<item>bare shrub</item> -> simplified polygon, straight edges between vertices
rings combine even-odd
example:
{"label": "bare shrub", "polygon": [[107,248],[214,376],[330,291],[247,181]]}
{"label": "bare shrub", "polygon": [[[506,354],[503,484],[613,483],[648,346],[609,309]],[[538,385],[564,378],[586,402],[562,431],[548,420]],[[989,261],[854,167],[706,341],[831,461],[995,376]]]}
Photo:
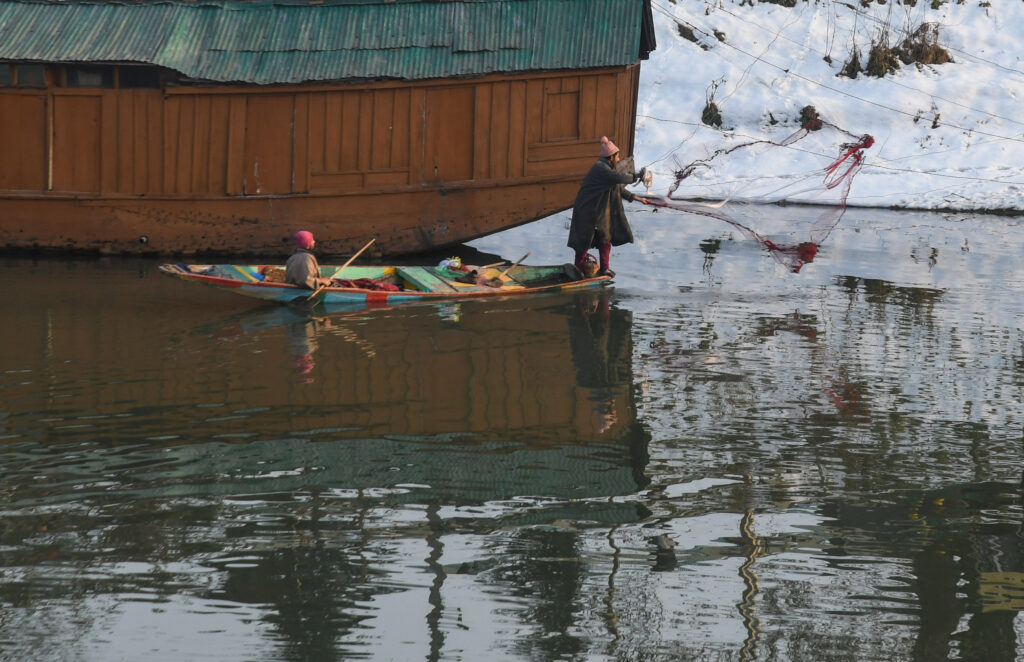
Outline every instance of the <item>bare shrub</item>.
{"label": "bare shrub", "polygon": [[724,78],[713,80],[706,91],[706,104],[703,110],[701,118],[703,123],[709,126],[721,127],[722,123],[722,117],[719,109],[713,100],[719,86],[725,82]]}
{"label": "bare shrub", "polygon": [[678,34],[685,39],[694,43],[699,42],[694,32],[690,27],[685,24],[681,22],[677,24]]}
{"label": "bare shrub", "polygon": [[801,126],[813,131],[820,130],[822,123],[816,108],[812,105],[807,105],[800,110],[799,121]]}
{"label": "bare shrub", "polygon": [[949,52],[938,43],[939,33],[939,27],[937,23],[924,22],[920,25],[910,34],[904,40],[897,49],[899,59],[905,64],[917,63],[924,64],[942,64],[954,61]]}
{"label": "bare shrub", "polygon": [[900,62],[897,54],[897,50],[889,46],[884,40],[872,42],[868,55],[868,60],[864,70],[865,75],[879,77],[883,77],[890,73],[895,73],[899,68]]}
{"label": "bare shrub", "polygon": [[863,71],[860,61],[860,53],[858,49],[854,47],[849,58],[840,71],[838,75],[854,79]]}
{"label": "bare shrub", "polygon": [[722,123],[722,116],[716,104],[712,100],[708,100],[703,110],[701,119],[703,123],[710,126],[721,127]]}

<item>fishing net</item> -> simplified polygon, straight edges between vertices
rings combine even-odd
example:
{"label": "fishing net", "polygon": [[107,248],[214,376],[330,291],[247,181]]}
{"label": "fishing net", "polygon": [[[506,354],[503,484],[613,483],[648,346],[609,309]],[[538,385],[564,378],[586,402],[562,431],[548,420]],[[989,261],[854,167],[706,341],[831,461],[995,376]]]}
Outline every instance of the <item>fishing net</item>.
{"label": "fishing net", "polygon": [[[665,196],[644,195],[650,205],[669,208],[716,219],[727,223],[765,249],[780,263],[797,273],[817,255],[819,248],[842,218],[852,182],[864,163],[863,152],[874,144],[871,135],[855,135],[818,117],[812,106],[803,108],[801,129],[779,141],[755,140],[717,149],[710,154],[683,164],[675,154],[674,180]],[[749,175],[734,183],[734,192],[718,204],[704,204],[691,195],[676,197],[692,179],[711,179],[719,166],[725,166],[727,161],[734,171],[738,166]],[[795,202],[810,205],[791,215],[802,219],[785,223],[778,234],[761,228],[769,224],[768,215],[751,210],[766,204],[781,204]],[[804,169],[789,173],[779,169],[786,167]]]}

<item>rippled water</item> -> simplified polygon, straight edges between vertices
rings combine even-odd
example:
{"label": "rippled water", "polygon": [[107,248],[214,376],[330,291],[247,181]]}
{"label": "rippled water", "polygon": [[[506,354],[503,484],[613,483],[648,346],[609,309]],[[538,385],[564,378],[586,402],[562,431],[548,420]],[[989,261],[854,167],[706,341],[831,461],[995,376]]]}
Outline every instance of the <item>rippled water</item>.
{"label": "rippled water", "polygon": [[[614,249],[615,286],[598,293],[362,311],[319,310],[303,315],[164,277],[150,260],[5,259],[0,267],[4,296],[0,351],[0,658],[16,660],[639,659],[915,660],[1024,658],[1024,275],[1022,223],[1015,218],[850,210],[814,261],[796,275],[722,223],[665,212],[634,215],[637,244]],[[565,262],[566,219],[554,218],[473,243],[473,249],[535,264]],[[783,234],[813,212],[795,208],[750,208],[750,224]]]}

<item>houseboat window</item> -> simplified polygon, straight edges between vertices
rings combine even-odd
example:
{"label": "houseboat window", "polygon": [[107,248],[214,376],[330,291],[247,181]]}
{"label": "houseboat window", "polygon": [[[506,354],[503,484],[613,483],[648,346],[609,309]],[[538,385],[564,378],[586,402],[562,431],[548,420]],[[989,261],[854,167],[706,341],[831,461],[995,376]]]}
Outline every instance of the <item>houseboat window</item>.
{"label": "houseboat window", "polygon": [[0,63],[0,86],[46,87],[45,67],[41,64],[20,64]]}
{"label": "houseboat window", "polygon": [[159,88],[161,79],[160,70],[155,67],[133,66],[126,66],[119,68],[119,87],[123,89],[126,88]]}
{"label": "houseboat window", "polygon": [[67,86],[73,88],[114,88],[114,69],[111,67],[68,67],[66,71]]}
{"label": "houseboat window", "polygon": [[543,137],[545,141],[554,141],[579,138],[579,122],[580,104],[578,91],[547,93],[545,100],[545,114],[543,122]]}
{"label": "houseboat window", "polygon": [[45,66],[41,64],[20,64],[16,66],[17,74],[17,85],[21,86],[42,87],[46,86]]}

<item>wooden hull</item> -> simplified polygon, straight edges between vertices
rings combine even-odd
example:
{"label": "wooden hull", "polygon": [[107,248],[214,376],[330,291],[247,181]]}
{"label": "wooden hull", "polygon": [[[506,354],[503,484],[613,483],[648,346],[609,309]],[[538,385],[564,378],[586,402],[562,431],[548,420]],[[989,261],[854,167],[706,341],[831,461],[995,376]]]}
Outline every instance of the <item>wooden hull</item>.
{"label": "wooden hull", "polygon": [[532,181],[457,188],[437,186],[366,193],[228,198],[205,197],[201,199],[75,196],[36,197],[1,194],[0,247],[108,254],[197,254],[277,256],[289,253],[294,247],[292,233],[304,227],[315,231],[320,251],[326,254],[350,254],[375,236],[373,255],[397,255],[421,252],[462,243],[542,218],[570,206],[579,184],[578,176],[562,181]]}
{"label": "wooden hull", "polygon": [[[356,287],[327,287],[315,294],[309,290],[284,283],[261,280],[263,271],[278,268],[258,265],[199,265],[167,264],[160,267],[163,273],[188,281],[218,287],[237,294],[272,302],[290,304],[298,303],[321,304],[350,308],[391,306],[419,302],[439,302],[457,299],[476,299],[574,291],[600,287],[612,279],[607,276],[577,279],[568,275],[569,265],[538,267],[514,267],[502,274],[500,286],[456,282],[444,269],[432,267],[349,267],[343,273],[344,278],[353,280],[364,278],[402,283],[402,289],[398,291],[369,290]],[[335,273],[337,266],[321,266],[321,273],[326,276]]]}
{"label": "wooden hull", "polygon": [[0,249],[125,254],[197,254],[281,256],[292,252],[291,235],[300,228],[314,231],[322,254],[349,254],[375,236],[374,255],[397,255],[439,249],[536,220],[570,207],[583,178],[598,156],[601,135],[610,137],[628,154],[632,148],[639,66],[418,82],[379,81],[348,85],[169,87],[161,90],[48,88],[37,90],[0,87],[0,121],[13,143],[0,152]]}

